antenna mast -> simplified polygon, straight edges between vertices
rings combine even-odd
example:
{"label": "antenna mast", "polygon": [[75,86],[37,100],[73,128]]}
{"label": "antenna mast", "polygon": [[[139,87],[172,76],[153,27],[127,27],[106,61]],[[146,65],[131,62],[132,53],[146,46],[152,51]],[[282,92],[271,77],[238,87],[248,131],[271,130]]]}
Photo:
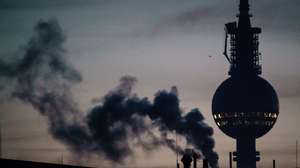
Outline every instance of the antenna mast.
{"label": "antenna mast", "polygon": [[296,140],[296,168],[298,168],[298,140]]}
{"label": "antenna mast", "polygon": [[176,164],[177,168],[181,168],[180,167],[178,160],[178,153],[177,148],[178,150],[177,139],[177,131],[175,131],[175,138],[176,152]]}
{"label": "antenna mast", "polygon": [[[250,19],[253,16],[249,12],[249,4],[248,0],[240,0],[238,19],[238,22],[230,22],[225,25],[225,37],[224,54],[227,60],[229,61],[230,65],[229,75],[235,76],[246,75],[250,74],[251,75],[261,75],[261,70],[260,57],[258,36],[261,32],[261,28],[256,27],[252,27]],[[227,56],[227,48],[230,51]]]}

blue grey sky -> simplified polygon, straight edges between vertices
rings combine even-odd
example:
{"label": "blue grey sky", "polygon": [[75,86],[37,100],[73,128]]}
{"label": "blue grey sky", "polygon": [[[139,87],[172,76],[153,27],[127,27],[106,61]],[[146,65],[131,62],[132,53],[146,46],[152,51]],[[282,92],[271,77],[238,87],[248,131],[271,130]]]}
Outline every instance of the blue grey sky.
{"label": "blue grey sky", "polygon": [[[160,89],[167,89],[174,85],[178,86],[182,106],[186,109],[199,107],[210,125],[215,128],[216,149],[220,155],[221,166],[227,164],[227,152],[234,150],[234,141],[220,132],[213,121],[211,114],[211,99],[216,88],[223,80],[227,78],[228,64],[222,54],[224,39],[224,23],[236,20],[238,9],[238,0],[91,0],[0,0],[0,57],[8,57],[17,53],[33,33],[33,26],[41,19],[57,18],[67,37],[65,48],[69,58],[76,68],[82,72],[84,80],[82,84],[74,89],[74,93],[83,111],[87,111],[91,106],[91,100],[96,97],[100,97],[116,85],[121,76],[129,74],[137,77],[139,81],[136,89],[137,95],[153,97],[154,92]],[[280,115],[277,123],[274,128],[269,134],[258,140],[258,148],[262,154],[262,161],[258,164],[262,167],[271,166],[271,159],[277,159],[279,167],[291,167],[295,164],[294,149],[295,140],[300,137],[297,127],[300,115],[299,111],[300,93],[300,12],[300,0],[250,0],[253,24],[262,28],[263,32],[260,38],[260,49],[262,53],[263,77],[270,81],[279,94],[280,102]],[[54,162],[60,162],[62,152],[65,156],[65,162],[99,165],[98,159],[88,158],[81,158],[79,163],[77,158],[69,153],[67,149],[48,134],[46,121],[32,108],[19,102],[11,100],[3,101],[0,105],[2,132],[3,157]],[[139,159],[128,161],[127,166],[165,166],[174,164],[174,154],[166,149],[146,155],[139,150]]]}

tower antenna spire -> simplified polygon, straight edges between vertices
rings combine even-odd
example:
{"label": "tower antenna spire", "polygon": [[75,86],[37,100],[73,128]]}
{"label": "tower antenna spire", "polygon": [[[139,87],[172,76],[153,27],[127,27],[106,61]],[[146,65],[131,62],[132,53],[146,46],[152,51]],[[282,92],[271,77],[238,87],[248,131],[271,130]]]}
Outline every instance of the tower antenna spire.
{"label": "tower antenna spire", "polygon": [[240,0],[240,6],[239,7],[240,13],[245,13],[243,12],[248,13],[249,11],[249,1],[247,0]]}
{"label": "tower antenna spire", "polygon": [[[260,75],[261,73],[260,55],[259,48],[259,35],[261,32],[261,28],[256,27],[252,27],[250,19],[251,15],[249,13],[249,0],[240,0],[238,19],[238,22],[230,22],[225,25],[225,38],[224,53],[223,53],[230,64],[229,75],[236,76],[242,76],[250,74],[253,75]],[[228,49],[230,51],[229,56],[227,53]]]}
{"label": "tower antenna spire", "polygon": [[249,13],[249,1],[247,0],[240,0],[239,11],[240,12],[237,16],[239,17],[239,28],[242,29],[247,29],[251,28],[250,18],[251,16]]}

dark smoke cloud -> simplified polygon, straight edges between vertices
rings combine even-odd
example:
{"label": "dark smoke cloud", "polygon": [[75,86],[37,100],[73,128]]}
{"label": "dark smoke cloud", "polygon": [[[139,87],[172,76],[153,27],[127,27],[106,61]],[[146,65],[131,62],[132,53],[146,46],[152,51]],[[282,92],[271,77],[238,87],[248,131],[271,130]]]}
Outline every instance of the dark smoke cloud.
{"label": "dark smoke cloud", "polygon": [[[137,141],[136,145],[141,145],[144,149],[153,150],[160,146],[167,146],[175,152],[183,153],[183,149],[176,147],[174,140],[168,138],[168,134],[174,133],[175,131],[180,135],[186,138],[186,141],[202,152],[203,156],[210,160],[211,167],[217,167],[218,155],[213,151],[214,145],[214,140],[212,139],[213,129],[204,122],[204,118],[198,109],[194,109],[186,114],[183,113],[179,105],[178,92],[175,86],[169,91],[163,90],[156,93],[152,104],[147,98],[140,98],[134,94],[132,94],[132,89],[137,80],[134,77],[126,76],[121,78],[119,86],[104,96],[101,104],[93,108],[87,117],[88,128],[91,132],[92,136],[95,141],[96,149],[105,153],[111,160],[118,161],[123,160],[128,155],[133,153],[130,143],[133,140]],[[155,135],[154,128],[159,129],[159,135]]]}
{"label": "dark smoke cloud", "polygon": [[35,34],[29,41],[22,54],[6,59],[0,59],[0,76],[2,80],[1,91],[9,92],[10,98],[16,98],[21,101],[30,104],[42,114],[48,118],[50,132],[57,139],[68,145],[74,151],[80,153],[95,153],[119,163],[134,153],[134,146],[138,146],[147,151],[151,151],[163,146],[166,146],[175,152],[183,153],[183,149],[175,144],[174,139],[169,137],[175,133],[185,138],[187,143],[194,146],[204,157],[208,159],[212,167],[218,167],[218,157],[214,150],[213,129],[204,122],[204,118],[198,109],[194,109],[187,113],[185,113],[181,110],[176,87],[172,87],[170,91],[162,90],[157,92],[153,101],[149,101],[148,98],[140,98],[131,91],[137,82],[136,78],[129,76],[122,77],[118,86],[104,96],[101,100],[86,116],[82,116],[80,112],[77,104],[74,100],[71,91],[71,86],[81,81],[81,74],[69,64],[64,56],[63,43],[65,39],[64,35],[59,25],[55,19],[45,21],[40,21],[35,27]]}
{"label": "dark smoke cloud", "polygon": [[63,33],[58,23],[54,18],[47,21],[40,21],[34,28],[35,31],[33,36],[19,54],[11,57],[4,58],[0,60],[1,91],[8,92],[7,94],[24,102],[30,104],[42,114],[49,118],[49,131],[56,137],[68,141],[75,144],[74,146],[82,142],[77,139],[81,138],[77,135],[85,134],[79,123],[81,117],[78,108],[78,106],[72,98],[71,87],[72,85],[81,81],[81,76],[79,72],[74,69],[71,65],[67,63],[64,54],[63,45],[65,38]]}

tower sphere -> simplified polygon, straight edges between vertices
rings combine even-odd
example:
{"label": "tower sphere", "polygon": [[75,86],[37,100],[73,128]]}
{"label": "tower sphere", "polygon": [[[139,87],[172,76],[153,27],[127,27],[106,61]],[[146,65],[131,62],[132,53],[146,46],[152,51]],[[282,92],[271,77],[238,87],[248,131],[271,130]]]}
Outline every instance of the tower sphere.
{"label": "tower sphere", "polygon": [[213,97],[212,104],[212,111],[214,119],[219,128],[227,135],[233,138],[236,138],[242,136],[249,137],[258,138],[264,135],[272,128],[276,121],[279,113],[279,103],[277,95],[275,91],[271,85],[264,79],[259,76],[244,77],[233,76],[224,81],[217,89]]}

